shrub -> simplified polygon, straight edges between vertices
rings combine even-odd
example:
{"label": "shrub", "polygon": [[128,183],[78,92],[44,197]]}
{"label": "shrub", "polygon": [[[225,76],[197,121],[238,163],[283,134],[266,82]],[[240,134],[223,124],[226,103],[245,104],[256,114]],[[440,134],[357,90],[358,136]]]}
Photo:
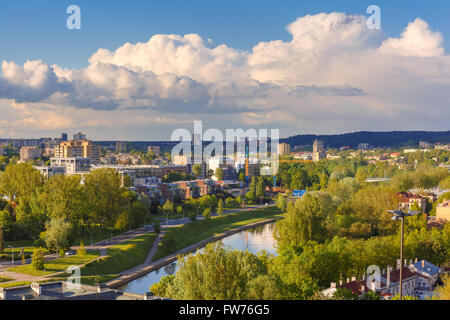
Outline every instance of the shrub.
{"label": "shrub", "polygon": [[44,248],[36,248],[35,250],[34,248],[32,259],[32,265],[33,269],[38,270],[44,270],[45,266]]}

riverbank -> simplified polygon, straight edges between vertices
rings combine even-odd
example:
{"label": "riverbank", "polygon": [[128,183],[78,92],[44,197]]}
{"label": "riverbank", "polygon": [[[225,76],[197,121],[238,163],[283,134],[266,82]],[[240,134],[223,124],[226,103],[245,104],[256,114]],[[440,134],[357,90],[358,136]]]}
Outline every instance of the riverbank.
{"label": "riverbank", "polygon": [[214,235],[196,243],[188,246],[154,262],[147,266],[124,275],[105,284],[111,288],[117,288],[160,268],[172,263],[178,259],[180,255],[186,255],[204,247],[209,243],[219,241],[234,234],[268,224],[272,223],[282,218],[281,214],[271,218],[246,224]]}

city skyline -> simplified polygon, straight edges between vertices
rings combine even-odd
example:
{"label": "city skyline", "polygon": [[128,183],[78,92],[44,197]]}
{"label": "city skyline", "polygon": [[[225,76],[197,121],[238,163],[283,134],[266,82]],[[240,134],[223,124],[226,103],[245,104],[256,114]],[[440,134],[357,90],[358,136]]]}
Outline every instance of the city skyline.
{"label": "city skyline", "polygon": [[[449,105],[450,57],[448,53],[449,23],[445,16],[449,4],[440,4],[432,10],[417,2],[398,1],[394,4],[384,1],[377,2],[381,10],[381,30],[370,30],[367,26],[369,4],[352,1],[336,4],[326,0],[317,5],[287,1],[281,5],[268,2],[239,4],[170,3],[179,7],[176,15],[169,6],[152,2],[145,4],[131,1],[125,8],[123,4],[77,2],[81,9],[81,30],[69,30],[65,27],[67,0],[56,5],[49,1],[36,4],[29,1],[6,1],[0,24],[3,30],[10,30],[1,47],[2,72],[0,78],[0,137],[23,138],[58,136],[62,132],[85,132],[92,140],[168,141],[173,130],[179,128],[191,129],[195,120],[202,120],[207,128],[253,128],[280,129],[280,136],[285,137],[298,134],[335,134],[359,131],[421,130],[448,131]],[[10,18],[20,13],[30,26],[19,26]],[[222,11],[234,19],[219,19]]]}

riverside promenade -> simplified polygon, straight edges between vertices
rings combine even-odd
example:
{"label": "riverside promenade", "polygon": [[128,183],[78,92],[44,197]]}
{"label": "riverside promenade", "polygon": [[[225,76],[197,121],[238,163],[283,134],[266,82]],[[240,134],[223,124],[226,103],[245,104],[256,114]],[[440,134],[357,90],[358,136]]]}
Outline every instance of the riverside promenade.
{"label": "riverside promenade", "polygon": [[210,243],[215,242],[239,232],[254,228],[274,222],[283,218],[281,217],[277,217],[242,226],[224,232],[208,238],[192,245],[186,247],[170,255],[152,263],[150,263],[158,247],[163,235],[160,234],[150,250],[145,263],[121,273],[119,277],[104,284],[110,288],[117,288],[125,284],[143,276],[149,273],[173,262],[177,260],[180,255],[186,255],[204,247]]}

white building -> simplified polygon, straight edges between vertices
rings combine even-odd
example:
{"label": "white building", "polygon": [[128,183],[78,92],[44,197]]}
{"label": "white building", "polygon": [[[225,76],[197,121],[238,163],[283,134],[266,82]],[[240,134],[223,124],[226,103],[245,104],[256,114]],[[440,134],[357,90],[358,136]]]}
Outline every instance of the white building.
{"label": "white building", "polygon": [[51,158],[51,167],[65,167],[65,173],[69,175],[74,174],[79,174],[86,173],[90,172],[91,163],[89,158],[69,157],[71,158]]}
{"label": "white building", "polygon": [[[402,272],[402,295],[416,296],[420,301],[432,296],[438,280],[443,271],[442,269],[427,261],[423,260],[413,262],[410,260],[408,265],[406,258]],[[338,286],[336,283],[331,283],[330,288],[326,289],[321,292],[324,297],[331,298],[338,288],[345,288],[361,296],[369,290],[376,292],[386,300],[390,299],[399,293],[399,280],[400,268],[393,270],[391,266],[382,271],[379,280],[379,284],[375,279],[368,284],[365,275],[360,282],[354,277],[345,283],[341,281]],[[398,265],[400,264],[398,260]]]}
{"label": "white building", "polygon": [[50,178],[56,175],[60,175],[58,174],[64,175],[66,172],[66,167],[64,166],[34,166],[34,168],[42,173],[45,177]]}

